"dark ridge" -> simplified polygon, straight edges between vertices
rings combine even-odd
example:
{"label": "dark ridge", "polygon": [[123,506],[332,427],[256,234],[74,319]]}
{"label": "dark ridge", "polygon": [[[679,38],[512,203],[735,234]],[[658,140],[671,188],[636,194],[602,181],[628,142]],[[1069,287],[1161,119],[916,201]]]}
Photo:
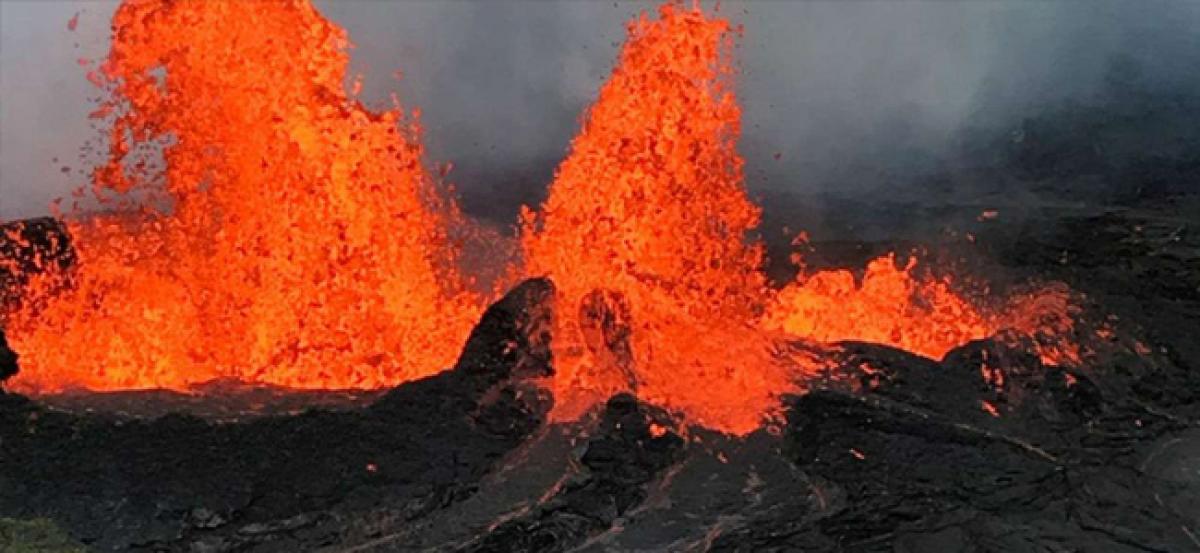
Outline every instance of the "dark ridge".
{"label": "dark ridge", "polygon": [[558,492],[523,516],[504,522],[474,542],[458,549],[463,552],[557,552],[570,550],[590,538],[610,529],[646,499],[650,483],[681,458],[685,442],[676,432],[668,429],[674,423],[666,413],[641,403],[633,395],[622,394],[608,400],[597,433],[588,440],[580,457],[581,471],[565,483]]}
{"label": "dark ridge", "polygon": [[302,550],[364,536],[372,526],[414,519],[471,495],[480,477],[542,424],[551,400],[530,381],[551,374],[548,345],[553,287],[546,279],[524,282],[485,312],[454,369],[397,387],[369,408],[340,412],[310,410],[295,416],[268,417],[242,423],[217,423],[177,413],[152,420],[123,420],[54,412],[18,395],[0,395],[0,516],[22,519],[50,518],[95,550],[150,551]]}
{"label": "dark ridge", "polygon": [[[1178,459],[1177,449],[1195,447],[1196,437],[1178,438],[1190,425],[1181,418],[1139,403],[1132,391],[1106,395],[1088,378],[1029,363],[1030,354],[1019,347],[989,339],[961,347],[940,363],[920,360],[886,348],[854,344],[839,374],[853,376],[789,400],[783,454],[814,482],[811,492],[823,508],[780,508],[770,516],[747,522],[715,538],[708,551],[1056,551],[1062,548],[1091,551],[1186,551],[1198,547],[1187,527],[1197,510],[1179,497],[1200,485],[1194,476],[1182,482],[1146,464],[1162,453]],[[985,400],[1001,413],[997,418],[980,408]],[[1004,378],[984,379],[986,366]],[[874,371],[861,370],[863,360],[873,361]]]}

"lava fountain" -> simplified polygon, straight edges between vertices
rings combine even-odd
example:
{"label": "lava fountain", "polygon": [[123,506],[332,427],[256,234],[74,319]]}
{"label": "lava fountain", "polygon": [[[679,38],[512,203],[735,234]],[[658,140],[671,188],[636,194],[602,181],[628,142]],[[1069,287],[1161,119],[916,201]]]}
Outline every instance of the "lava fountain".
{"label": "lava fountain", "polygon": [[[75,387],[97,390],[188,386],[217,377],[300,388],[379,388],[428,375],[448,367],[486,299],[471,292],[451,231],[466,224],[449,196],[424,168],[417,115],[400,108],[379,112],[365,108],[346,87],[347,34],[305,2],[186,2],[129,0],[114,15],[114,43],[99,76],[112,95],[97,115],[111,121],[110,158],[93,175],[92,192],[107,209],[66,216],[78,256],[67,291],[34,278],[22,294],[35,298],[7,315],[9,336],[25,363],[14,389],[39,394]],[[847,271],[805,272],[781,290],[767,285],[763,248],[750,237],[759,223],[759,208],[747,198],[738,143],[741,113],[733,91],[732,47],[740,31],[715,13],[669,4],[632,22],[620,58],[556,174],[544,206],[521,213],[521,254],[506,274],[551,277],[558,289],[554,340],[556,413],[567,419],[616,392],[627,390],[709,427],[733,433],[748,433],[771,414],[781,393],[797,392],[822,361],[794,355],[791,344],[861,340],[880,342],[935,358],[967,341],[1011,330],[1034,338],[1045,361],[1072,362],[1070,295],[1061,289],[1038,290],[989,308],[957,293],[954,280],[926,275],[888,255],[871,262],[860,280]]]}
{"label": "lava fountain", "polygon": [[114,16],[112,49],[100,72],[113,94],[99,115],[111,114],[110,159],[95,171],[93,190],[111,214],[73,215],[69,227],[79,256],[72,289],[38,310],[11,315],[8,331],[26,363],[15,389],[46,392],[75,386],[99,390],[161,387],[178,389],[217,377],[303,388],[379,387],[430,374],[450,365],[480,310],[454,265],[455,251],[446,233],[455,205],[441,197],[422,166],[418,125],[400,110],[372,112],[355,101],[344,88],[348,59],[346,34],[305,2],[169,2],[152,0],[124,2]]}
{"label": "lava fountain", "polygon": [[[623,387],[634,387],[645,399],[684,410],[707,425],[743,430],[757,426],[772,394],[790,389],[795,378],[770,356],[770,341],[755,323],[766,296],[762,248],[748,243],[748,233],[758,224],[759,209],[748,200],[742,184],[742,160],[736,150],[741,114],[731,88],[733,73],[728,56],[734,34],[727,21],[667,4],[656,21],[644,16],[633,23],[615,70],[587,114],[583,128],[560,167],[540,214],[526,213],[523,236],[527,271],[547,274],[560,286],[559,328],[555,341],[556,368],[560,373],[557,397],[588,388],[604,397]],[[595,290],[605,290],[628,304],[631,359],[623,360],[632,376],[621,378],[588,348],[580,330],[582,299]]]}
{"label": "lava fountain", "polygon": [[[1039,301],[1014,301],[993,315],[954,293],[951,279],[916,276],[913,259],[902,269],[891,254],[870,262],[861,283],[847,270],[805,274],[782,290],[769,289],[762,271],[763,250],[748,238],[759,222],[759,210],[745,195],[742,159],[735,148],[740,131],[740,111],[731,87],[734,70],[730,55],[736,31],[726,20],[667,4],[656,21],[644,16],[630,25],[629,37],[617,64],[559,170],[540,213],[526,212],[523,227],[526,269],[533,274],[547,274],[560,285],[559,327],[555,340],[559,399],[590,390],[599,398],[630,388],[647,400],[679,410],[706,426],[744,433],[758,426],[782,393],[796,391],[798,382],[822,364],[784,354],[789,341],[799,338],[822,342],[857,340],[884,343],[936,358],[957,346],[1010,328],[1029,335],[1050,327],[1053,345],[1069,326],[1068,296],[1057,289],[1034,292]],[[628,326],[628,355],[616,360],[587,336],[598,297],[609,298],[610,308],[623,314],[617,324]],[[1047,348],[1043,357],[1052,359],[1060,350]],[[568,418],[576,414],[569,406],[561,411]]]}

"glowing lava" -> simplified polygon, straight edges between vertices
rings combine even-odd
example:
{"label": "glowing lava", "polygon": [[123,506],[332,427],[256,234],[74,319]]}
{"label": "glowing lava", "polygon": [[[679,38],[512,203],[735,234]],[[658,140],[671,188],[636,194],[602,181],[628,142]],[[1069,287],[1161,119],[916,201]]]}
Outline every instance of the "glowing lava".
{"label": "glowing lava", "polygon": [[728,22],[667,4],[656,21],[644,16],[631,24],[628,39],[615,70],[587,114],[584,126],[558,171],[540,215],[526,214],[524,229],[525,263],[530,274],[547,274],[560,286],[559,330],[555,338],[556,369],[560,372],[557,397],[592,389],[599,397],[629,386],[627,379],[614,379],[617,373],[595,360],[579,330],[580,300],[593,290],[609,290],[624,297],[630,310],[633,383],[642,397],[685,411],[704,424],[741,430],[757,426],[774,393],[791,389],[793,378],[769,357],[769,342],[754,324],[766,294],[760,247],[747,245],[746,234],[758,224],[759,210],[746,197],[742,184],[742,160],[736,151],[741,114],[730,87],[732,34]]}
{"label": "glowing lava", "polygon": [[[448,367],[485,300],[468,293],[448,231],[462,223],[453,202],[443,197],[423,168],[418,126],[398,109],[372,113],[344,90],[348,43],[345,33],[304,2],[203,2],[131,0],[114,15],[114,46],[102,71],[116,98],[100,112],[113,114],[111,160],[94,173],[94,192],[119,203],[112,213],[73,218],[69,227],[79,256],[69,293],[29,292],[42,300],[9,315],[9,334],[26,363],[14,387],[20,390],[176,388],[219,377],[306,388],[391,386]],[[542,209],[522,213],[522,261],[506,274],[551,277],[559,288],[555,341],[557,416],[570,417],[617,390],[628,390],[712,428],[741,434],[755,429],[775,407],[777,394],[796,391],[815,364],[781,353],[797,338],[824,343],[848,339],[876,341],[937,358],[959,344],[1010,329],[1036,337],[1046,361],[1071,360],[1071,349],[1056,341],[1071,329],[1066,292],[1034,292],[999,310],[986,310],[956,294],[951,280],[919,276],[889,256],[871,262],[860,282],[846,270],[806,274],[780,291],[766,286],[762,248],[747,237],[759,223],[759,209],[746,198],[739,153],[740,110],[731,89],[734,30],[727,21],[699,10],[668,5],[631,23],[628,42],[557,173]],[[161,149],[163,170],[156,170],[155,151]]]}
{"label": "glowing lava", "polygon": [[918,276],[915,271],[917,260],[911,257],[903,267],[898,266],[894,255],[887,255],[869,262],[860,281],[848,270],[828,270],[800,276],[776,295],[763,321],[765,327],[821,342],[851,340],[887,344],[935,359],[962,344],[1011,330],[1035,339],[1035,346],[1046,364],[1078,363],[1078,354],[1073,347],[1060,341],[1071,331],[1070,298],[1067,290],[1049,287],[1016,296],[999,308],[988,310],[969,302],[954,291],[952,277]]}
{"label": "glowing lava", "polygon": [[[737,432],[753,430],[776,405],[779,393],[792,392],[815,365],[777,354],[794,338],[825,342],[860,340],[888,344],[938,359],[953,347],[1011,327],[1005,318],[991,317],[955,293],[948,279],[917,278],[912,263],[900,269],[890,255],[871,262],[861,283],[848,271],[828,271],[809,275],[777,292],[768,288],[761,270],[763,251],[746,236],[758,225],[759,209],[746,199],[742,173],[743,161],[735,149],[740,130],[740,111],[730,87],[732,31],[727,21],[667,4],[656,21],[644,16],[630,25],[628,42],[557,174],[541,212],[524,214],[525,267],[530,274],[547,274],[559,284],[559,328],[554,341],[560,416],[570,418],[597,398],[632,387],[641,397],[680,411],[706,426]],[[607,353],[587,336],[596,291],[603,291],[623,313],[618,323],[629,326],[627,360]],[[1030,332],[1042,321],[1033,313],[1019,330]]]}
{"label": "glowing lava", "polygon": [[[299,387],[379,387],[426,375],[450,365],[479,311],[477,299],[464,292],[446,232],[455,207],[440,199],[422,167],[418,128],[398,110],[376,113],[363,108],[343,91],[349,44],[344,32],[304,2],[180,2],[147,0],[126,2],[115,13],[113,46],[102,73],[115,86],[113,102],[102,111],[114,113],[110,162],[94,173],[94,190],[101,197],[143,198],[136,213],[90,216],[69,225],[79,256],[74,291],[55,298],[45,310],[12,314],[9,331],[25,362],[16,389],[45,392],[73,386],[98,390],[155,387],[177,388],[218,377]],[[165,169],[154,171],[154,150],[161,148]]]}

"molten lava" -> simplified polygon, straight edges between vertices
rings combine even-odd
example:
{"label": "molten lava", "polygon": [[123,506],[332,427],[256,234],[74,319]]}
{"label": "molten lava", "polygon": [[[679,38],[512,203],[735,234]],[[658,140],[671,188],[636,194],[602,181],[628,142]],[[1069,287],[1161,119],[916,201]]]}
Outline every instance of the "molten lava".
{"label": "molten lava", "polygon": [[1060,342],[1071,330],[1070,299],[1066,290],[1049,287],[1014,297],[999,309],[988,310],[969,302],[954,291],[952,277],[917,276],[914,271],[918,261],[911,257],[903,268],[898,267],[893,254],[870,261],[860,282],[847,270],[828,270],[800,276],[776,295],[763,321],[766,327],[820,342],[851,340],[886,344],[936,359],[959,345],[1008,331],[1039,339],[1035,346],[1046,364],[1078,363],[1078,355],[1070,345]]}
{"label": "molten lava", "polygon": [[[8,315],[9,335],[26,362],[15,388],[34,393],[81,387],[97,390],[158,387],[182,389],[199,382],[221,377],[298,387],[386,387],[448,367],[486,299],[469,294],[449,232],[463,221],[423,168],[418,125],[400,110],[370,112],[345,91],[347,35],[305,2],[195,2],[128,0],[114,16],[114,45],[102,72],[115,98],[99,114],[112,117],[110,161],[94,172],[94,194],[108,202],[109,212],[70,218],[78,259],[67,293],[30,283],[26,295],[37,298]],[[750,432],[819,365],[784,353],[794,341],[831,342],[848,339],[881,342],[936,358],[961,343],[1009,330],[1033,336],[1047,362],[1071,361],[1074,349],[1060,341],[1072,328],[1066,292],[1038,290],[999,309],[986,309],[957,294],[951,280],[918,275],[889,256],[872,261],[860,282],[847,270],[806,274],[780,291],[767,286],[762,247],[747,236],[759,223],[759,208],[747,199],[739,153],[740,110],[731,88],[734,30],[726,20],[699,10],[666,5],[656,19],[645,15],[630,24],[628,41],[556,175],[542,209],[522,213],[522,261],[508,275],[550,275],[559,289],[554,345],[558,417],[570,417],[617,390],[634,390],[641,398],[681,412],[694,422],[734,433]]]}
{"label": "molten lava", "polygon": [[567,159],[561,164],[540,215],[526,214],[524,228],[525,264],[531,274],[547,274],[560,286],[559,331],[554,338],[559,397],[588,389],[603,397],[628,385],[590,354],[579,331],[580,299],[593,290],[609,290],[625,298],[630,312],[633,383],[641,397],[685,411],[704,424],[745,429],[757,426],[774,393],[790,389],[794,379],[769,357],[769,343],[754,323],[766,291],[760,247],[747,245],[746,234],[758,224],[759,210],[747,199],[742,183],[742,160],[736,151],[741,113],[730,88],[732,72],[727,53],[733,42],[728,22],[667,4],[656,21],[644,16],[631,24],[628,42],[609,81],[603,86]]}
{"label": "molten lava", "polygon": [[[455,207],[441,199],[422,167],[418,128],[397,110],[378,113],[365,109],[343,91],[349,46],[345,33],[304,2],[178,2],[147,0],[126,2],[115,13],[113,46],[102,73],[114,86],[113,119],[110,162],[94,172],[94,190],[118,211],[136,197],[138,211],[82,218],[70,224],[79,259],[72,292],[57,297],[44,309],[13,314],[9,331],[25,362],[16,389],[46,392],[73,386],[98,390],[155,387],[178,388],[220,377],[306,388],[387,386],[449,367],[479,311],[479,301],[465,292],[446,231]],[[159,149],[166,169],[154,171],[154,150]]]}

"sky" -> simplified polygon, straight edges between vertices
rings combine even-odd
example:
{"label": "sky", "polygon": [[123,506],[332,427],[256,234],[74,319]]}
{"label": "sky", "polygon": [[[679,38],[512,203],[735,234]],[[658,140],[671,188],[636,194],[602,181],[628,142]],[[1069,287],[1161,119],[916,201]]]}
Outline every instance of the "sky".
{"label": "sky", "polygon": [[[742,144],[750,190],[779,189],[808,193],[856,193],[874,172],[913,168],[950,150],[965,130],[982,124],[1003,125],[1063,99],[1085,100],[1098,94],[1115,57],[1134,61],[1155,86],[1196,90],[1200,51],[1200,2],[1140,0],[1043,1],[725,1],[719,9],[746,29],[736,54],[742,70],[737,86],[745,114]],[[579,124],[580,116],[612,68],[629,19],[656,4],[636,1],[444,1],[316,0],[322,12],[348,29],[354,47],[351,72],[365,75],[364,99],[385,106],[390,92],[397,92],[404,104],[421,108],[430,163],[453,162],[451,175],[467,210],[512,218],[519,204],[539,201]],[[50,201],[85,183],[100,133],[87,119],[95,94],[77,60],[104,57],[109,18],[117,2],[109,0],[0,0],[0,221],[46,214]],[[68,20],[79,13],[76,30],[68,30]]]}

